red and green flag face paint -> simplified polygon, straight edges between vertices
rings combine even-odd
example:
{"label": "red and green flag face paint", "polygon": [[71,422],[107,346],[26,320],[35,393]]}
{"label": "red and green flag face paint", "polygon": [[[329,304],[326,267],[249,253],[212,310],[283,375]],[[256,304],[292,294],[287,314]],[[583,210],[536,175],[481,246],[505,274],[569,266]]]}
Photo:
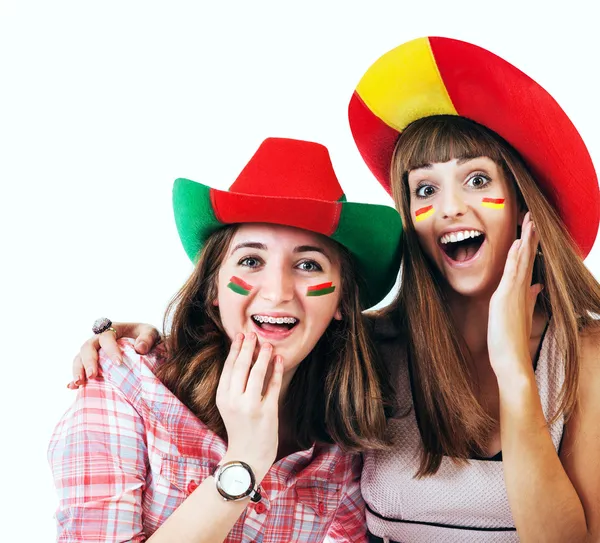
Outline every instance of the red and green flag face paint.
{"label": "red and green flag face paint", "polygon": [[321,296],[329,294],[335,291],[335,286],[332,285],[332,282],[328,282],[312,286],[307,288],[306,296]]}
{"label": "red and green flag face paint", "polygon": [[496,209],[503,209],[504,205],[505,199],[501,198],[483,198],[482,201],[482,206],[484,207]]}
{"label": "red and green flag face paint", "polygon": [[235,276],[232,276],[227,286],[228,288],[237,293],[244,296],[248,296],[253,287],[241,279]]}
{"label": "red and green flag face paint", "polygon": [[433,206],[431,205],[424,207],[419,209],[415,211],[415,216],[416,222],[419,222],[431,216],[434,212]]}

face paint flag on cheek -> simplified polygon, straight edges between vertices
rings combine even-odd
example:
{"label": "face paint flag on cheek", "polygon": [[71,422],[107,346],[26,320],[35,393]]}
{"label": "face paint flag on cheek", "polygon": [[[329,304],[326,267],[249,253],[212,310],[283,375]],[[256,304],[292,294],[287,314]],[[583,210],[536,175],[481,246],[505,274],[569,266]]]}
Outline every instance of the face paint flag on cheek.
{"label": "face paint flag on cheek", "polygon": [[312,286],[307,288],[306,296],[321,296],[329,294],[335,291],[335,286],[332,285],[332,282],[323,283],[318,285]]}
{"label": "face paint flag on cheek", "polygon": [[504,205],[505,199],[501,198],[483,198],[482,200],[482,204],[480,204],[484,207],[495,209],[503,209]]}
{"label": "face paint flag on cheek", "polygon": [[433,215],[434,211],[433,207],[434,206],[430,205],[416,210],[415,215],[416,222],[419,222]]}
{"label": "face paint flag on cheek", "polygon": [[244,296],[248,296],[253,287],[241,279],[235,276],[232,276],[227,286],[232,291]]}

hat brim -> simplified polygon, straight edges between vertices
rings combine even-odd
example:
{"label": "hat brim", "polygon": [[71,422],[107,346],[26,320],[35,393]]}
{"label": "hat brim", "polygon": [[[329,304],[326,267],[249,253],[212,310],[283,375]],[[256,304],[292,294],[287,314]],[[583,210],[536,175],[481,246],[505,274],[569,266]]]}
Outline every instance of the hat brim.
{"label": "hat brim", "polygon": [[385,189],[390,192],[390,166],[395,145],[399,136],[408,124],[424,117],[443,114],[460,115],[490,128],[511,144],[523,157],[543,192],[558,212],[585,258],[595,242],[600,220],[600,196],[597,177],[591,158],[579,133],[566,114],[548,92],[528,76],[506,61],[492,53],[475,45],[449,38],[429,37],[408,42],[386,53],[371,66],[359,83],[349,105],[349,119],[352,133],[363,159]]}
{"label": "hat brim", "polygon": [[197,182],[180,178],[175,181],[173,188],[173,205],[175,220],[180,238],[188,257],[195,262],[206,240],[212,233],[228,224],[253,223],[268,223],[296,227],[324,235],[336,241],[348,249],[354,259],[361,285],[361,305],[366,309],[379,303],[392,288],[397,278],[401,258],[400,243],[402,232],[402,222],[396,210],[388,206],[340,201],[334,202],[312,199],[259,196],[216,190]]}

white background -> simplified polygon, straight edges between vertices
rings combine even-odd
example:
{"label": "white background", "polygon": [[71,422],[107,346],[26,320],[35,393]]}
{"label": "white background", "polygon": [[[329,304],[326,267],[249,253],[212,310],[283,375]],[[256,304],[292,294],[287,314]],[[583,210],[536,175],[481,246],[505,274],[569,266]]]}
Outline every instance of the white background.
{"label": "white background", "polygon": [[[185,2],[127,1],[54,1],[0,0],[0,199],[1,265],[0,301],[2,442],[0,446],[1,541],[53,541],[56,498],[45,454],[52,428],[76,394],[64,388],[70,377],[70,362],[98,316],[160,324],[166,303],[192,269],[175,231],[170,200],[172,181],[179,175],[226,189],[265,136],[288,136],[326,143],[349,200],[392,204],[360,159],[350,135],[346,115],[349,98],[362,73],[380,55],[404,41],[426,35],[441,35],[467,40],[491,50],[518,66],[548,89],[572,118],[587,144],[597,168],[600,164],[598,93],[598,31],[591,3],[579,2],[531,2],[401,1],[391,2],[261,1]],[[600,277],[599,241],[586,262],[596,277]]]}

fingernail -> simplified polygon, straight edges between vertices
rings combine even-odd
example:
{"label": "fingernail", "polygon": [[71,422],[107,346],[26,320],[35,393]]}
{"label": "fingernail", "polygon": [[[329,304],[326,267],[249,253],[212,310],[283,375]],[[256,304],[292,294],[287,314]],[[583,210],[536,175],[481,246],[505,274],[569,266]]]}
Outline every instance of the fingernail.
{"label": "fingernail", "polygon": [[264,343],[263,345],[262,343],[261,349],[266,350],[270,350],[272,347],[272,345],[268,343]]}
{"label": "fingernail", "polygon": [[251,334],[250,332],[247,336],[247,338],[250,340],[255,340],[256,338],[256,334],[255,334],[251,332]]}
{"label": "fingernail", "polygon": [[237,334],[237,335],[235,339],[240,342],[244,340],[244,334],[241,333]]}

